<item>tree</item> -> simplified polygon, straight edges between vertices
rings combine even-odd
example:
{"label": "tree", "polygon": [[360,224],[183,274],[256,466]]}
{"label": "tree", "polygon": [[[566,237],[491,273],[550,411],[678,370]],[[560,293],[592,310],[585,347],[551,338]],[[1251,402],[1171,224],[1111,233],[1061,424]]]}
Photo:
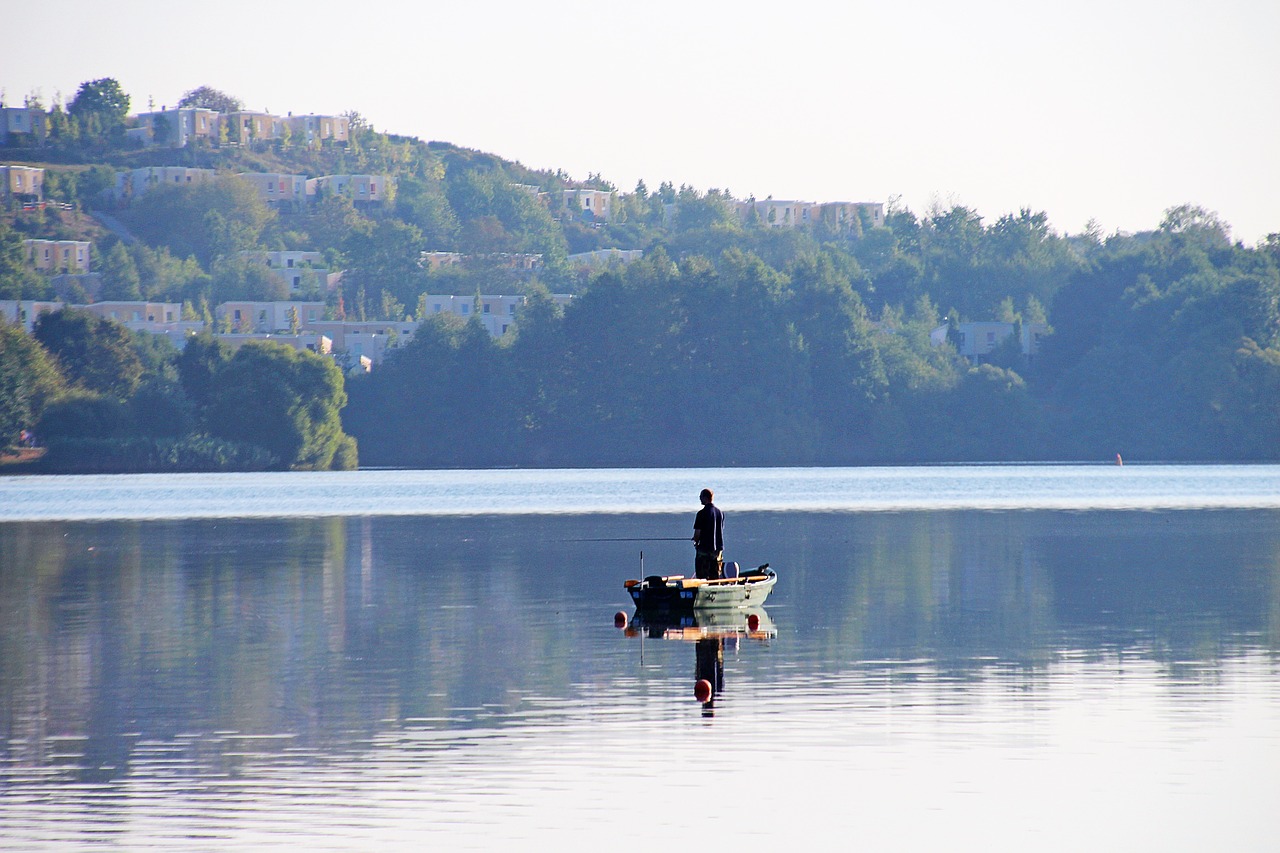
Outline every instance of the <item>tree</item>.
{"label": "tree", "polygon": [[239,99],[208,86],[200,86],[185,93],[177,104],[181,108],[191,107],[209,109],[222,113],[231,113],[241,111],[242,103]]}
{"label": "tree", "polygon": [[99,133],[105,136],[115,135],[123,131],[124,123],[129,111],[130,98],[114,78],[102,78],[82,83],[75,97],[68,106],[68,111],[79,123],[82,129],[96,128]]}
{"label": "tree", "polygon": [[243,345],[216,374],[211,404],[206,413],[206,425],[214,436],[231,441],[257,445],[276,455],[292,470],[327,470],[344,451],[351,439],[343,433],[339,413],[347,401],[342,374],[334,362],[315,353],[296,350],[284,344],[264,341],[251,341]]}
{"label": "tree", "polygon": [[133,345],[132,335],[124,326],[79,310],[64,309],[42,315],[34,324],[34,336],[52,355],[69,381],[87,391],[121,400],[129,399],[138,387],[143,371],[143,364]]}
{"label": "tree", "polygon": [[23,430],[31,429],[39,420],[47,404],[61,393],[65,385],[64,379],[46,350],[20,328],[6,322],[0,317],[0,451],[16,446]]}
{"label": "tree", "polygon": [[266,206],[253,186],[241,179],[226,177],[213,182],[189,185],[164,185],[153,187],[127,214],[121,213],[136,234],[151,245],[165,246],[179,258],[193,256],[207,269],[216,258],[259,247],[267,230],[276,220],[276,213]]}
{"label": "tree", "polygon": [[117,240],[107,252],[99,266],[99,272],[103,283],[101,299],[113,301],[132,301],[141,299],[140,278],[136,264],[123,243]]}
{"label": "tree", "polygon": [[23,235],[9,226],[6,222],[0,220],[0,299],[12,300],[42,298],[48,287],[47,281],[32,270],[28,264]]}

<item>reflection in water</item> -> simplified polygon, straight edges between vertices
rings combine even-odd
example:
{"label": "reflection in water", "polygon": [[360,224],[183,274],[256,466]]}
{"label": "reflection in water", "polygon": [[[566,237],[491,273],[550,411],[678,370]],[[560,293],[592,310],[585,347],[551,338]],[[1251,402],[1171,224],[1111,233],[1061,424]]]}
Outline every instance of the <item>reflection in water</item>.
{"label": "reflection in water", "polygon": [[777,630],[767,612],[762,608],[699,610],[684,613],[638,611],[629,623],[623,622],[626,636],[681,641],[695,645],[694,694],[704,706],[704,715],[709,716],[713,713],[716,696],[724,691],[724,655],[726,644],[735,651],[743,639],[765,643],[777,635]]}
{"label": "reflection in water", "polygon": [[[481,847],[508,826],[515,842],[588,825],[645,797],[668,810],[653,832],[681,838],[680,802],[710,779],[731,788],[747,765],[792,808],[773,829],[830,830],[852,812],[831,793],[859,786],[880,811],[862,814],[866,826],[928,808],[947,830],[971,810],[974,790],[1007,794],[1013,814],[1045,821],[1137,786],[1172,815],[1221,817],[1223,802],[1267,792],[1243,781],[1254,763],[1280,760],[1280,515],[1270,510],[1163,513],[950,512],[855,514],[734,514],[734,560],[770,559],[783,577],[756,629],[631,623],[639,643],[621,637],[607,616],[627,604],[620,582],[634,571],[634,552],[617,543],[581,541],[683,531],[684,515],[469,518],[318,518],[0,524],[0,837],[18,845],[112,838],[130,847],[179,846],[192,837],[236,839],[246,848],[277,831],[313,847],[468,832]],[[655,765],[669,766],[692,751],[714,756],[695,783],[640,768],[624,779],[615,768],[640,743]],[[697,679],[714,674],[716,725],[689,727],[690,644]],[[687,543],[645,546],[652,561],[684,565]],[[771,721],[768,742],[742,740],[738,720]],[[1038,782],[1054,792],[1056,807],[1018,798]],[[1250,840],[1252,811],[1223,829],[1237,842]],[[1132,847],[1102,834],[1092,846]],[[1171,833],[1192,829],[1172,818],[1161,826]]]}

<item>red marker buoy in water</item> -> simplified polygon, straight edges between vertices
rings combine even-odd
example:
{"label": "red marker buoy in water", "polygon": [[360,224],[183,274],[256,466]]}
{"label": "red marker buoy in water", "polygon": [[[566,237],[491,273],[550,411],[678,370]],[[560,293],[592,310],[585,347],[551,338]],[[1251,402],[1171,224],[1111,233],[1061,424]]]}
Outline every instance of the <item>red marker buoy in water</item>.
{"label": "red marker buoy in water", "polygon": [[710,701],[712,694],[712,687],[710,682],[706,679],[700,679],[695,683],[694,694],[696,700],[704,704]]}
{"label": "red marker buoy in water", "polygon": [[621,629],[625,628],[627,626],[628,618],[624,611],[619,611],[615,614],[614,621],[615,627]]}
{"label": "red marker buoy in water", "polygon": [[1117,466],[1123,466],[1123,461],[1120,453],[1117,453],[1115,457],[1115,462]]}
{"label": "red marker buoy in water", "polygon": [[747,626],[750,631],[754,632],[758,630],[760,621],[757,614],[752,613],[747,616]]}

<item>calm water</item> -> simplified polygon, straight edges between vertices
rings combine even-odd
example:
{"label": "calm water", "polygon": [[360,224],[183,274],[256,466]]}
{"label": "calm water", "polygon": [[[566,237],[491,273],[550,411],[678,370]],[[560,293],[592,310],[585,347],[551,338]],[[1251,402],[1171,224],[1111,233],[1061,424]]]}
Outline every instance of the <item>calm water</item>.
{"label": "calm water", "polygon": [[[1280,466],[1017,466],[854,470],[379,472],[211,477],[0,478],[0,848],[251,849],[282,843],[312,849],[487,849],[510,844],[585,849],[653,841],[729,850],[757,840],[895,849],[1274,850],[1280,752]],[[631,614],[621,581],[644,572],[691,570],[688,535],[698,487],[716,486],[727,514],[727,557],[749,565],[770,561],[781,579],[754,633],[739,622],[711,627],[700,645],[693,626],[614,627],[615,612]],[[691,695],[709,657],[722,656],[722,688],[709,707]]]}

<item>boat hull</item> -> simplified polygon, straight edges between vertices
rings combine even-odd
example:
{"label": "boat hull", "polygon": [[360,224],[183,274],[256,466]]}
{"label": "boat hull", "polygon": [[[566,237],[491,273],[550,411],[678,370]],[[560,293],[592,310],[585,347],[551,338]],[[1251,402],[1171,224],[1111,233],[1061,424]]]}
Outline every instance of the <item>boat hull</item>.
{"label": "boat hull", "polygon": [[685,578],[681,576],[652,576],[640,581],[628,581],[626,586],[637,609],[655,611],[732,610],[762,606],[776,583],[776,574],[770,569],[765,568],[738,578],[711,581]]}

